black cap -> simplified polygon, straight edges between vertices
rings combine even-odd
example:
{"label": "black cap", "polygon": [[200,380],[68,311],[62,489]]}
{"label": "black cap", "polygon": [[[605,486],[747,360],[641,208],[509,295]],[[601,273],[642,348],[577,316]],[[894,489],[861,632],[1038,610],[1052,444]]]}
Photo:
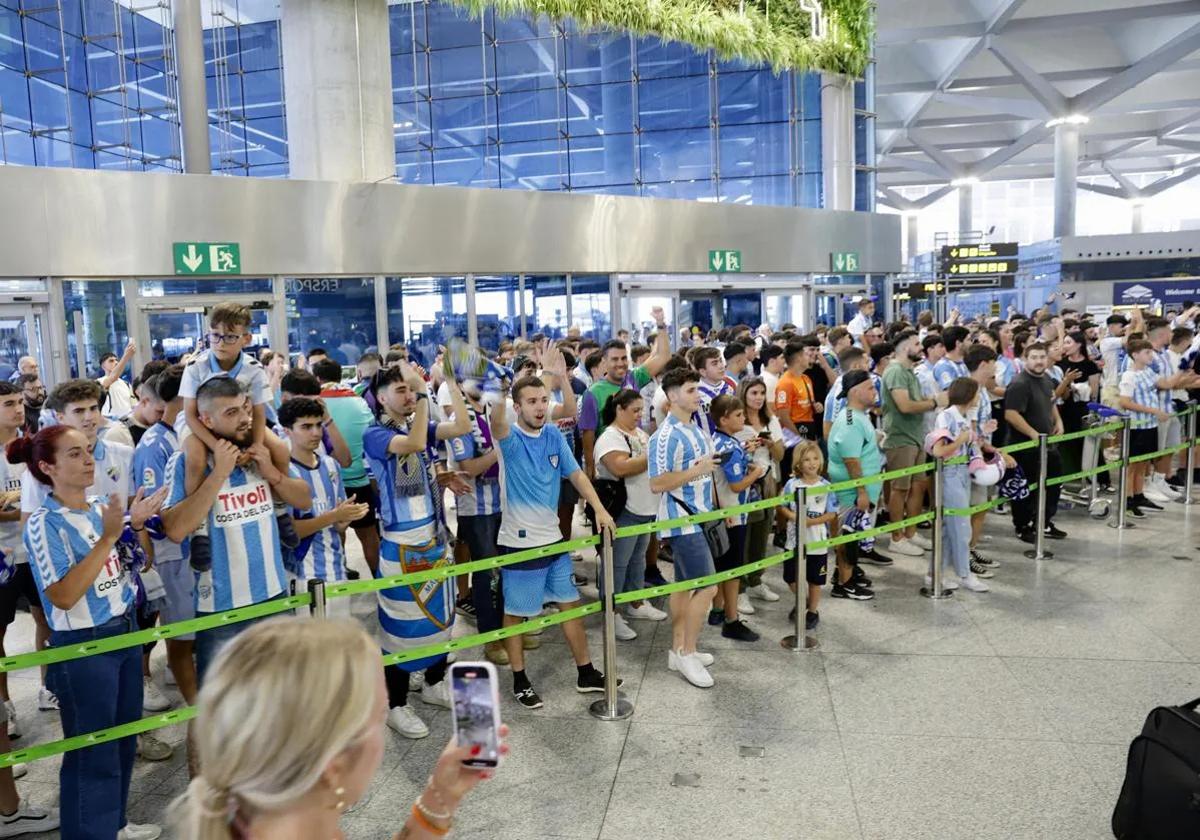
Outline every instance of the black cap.
{"label": "black cap", "polygon": [[849,392],[855,387],[870,379],[870,373],[860,370],[853,370],[843,375],[842,382],[841,398],[848,399]]}
{"label": "black cap", "polygon": [[1118,313],[1114,313],[1109,316],[1106,321],[1106,324],[1111,324],[1118,323],[1124,325],[1129,325],[1129,319]]}

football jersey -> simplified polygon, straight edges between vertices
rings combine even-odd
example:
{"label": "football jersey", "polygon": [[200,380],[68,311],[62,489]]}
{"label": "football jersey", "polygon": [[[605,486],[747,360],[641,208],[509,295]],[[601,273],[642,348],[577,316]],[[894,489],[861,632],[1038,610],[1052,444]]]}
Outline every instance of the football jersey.
{"label": "football jersey", "polygon": [[[210,570],[196,574],[195,606],[197,613],[213,613],[263,602],[275,597],[285,590],[286,582],[271,490],[266,480],[250,467],[235,467],[220,489],[207,517],[212,563]],[[171,457],[167,467],[166,482],[170,488],[167,509],[185,499],[185,454],[181,450]],[[211,470],[206,463],[205,476]]]}
{"label": "football jersey", "polygon": [[[815,484],[807,484],[799,477],[792,477],[786,484],[783,491],[788,500],[787,508],[796,513],[796,491],[803,486],[806,490],[806,518],[815,518],[827,513],[836,513],[838,509],[837,495],[822,489],[830,485],[829,481],[820,477]],[[807,525],[805,529],[805,544],[820,542],[829,538],[829,525],[824,523],[816,526]],[[799,524],[796,519],[788,523],[785,549],[795,550]],[[816,549],[813,554],[825,554],[828,549]]]}
{"label": "football jersey", "polygon": [[[389,453],[388,448],[394,436],[408,434],[407,427],[394,425],[388,421],[372,424],[364,433],[363,446],[365,462],[378,483],[379,505],[378,515],[383,526],[383,539],[412,546],[427,544],[436,534],[439,511],[431,477],[432,469],[432,450],[429,444],[424,452],[400,456]],[[435,441],[437,423],[429,421],[428,443]]]}
{"label": "football jersey", "polygon": [[[106,497],[115,493],[122,501],[123,506],[127,506],[129,497],[134,492],[135,482],[132,472],[132,462],[133,450],[129,447],[99,438],[95,442],[93,453],[95,464],[94,483],[85,490],[88,496]],[[31,515],[51,494],[52,488],[35,479],[27,470],[22,477],[21,512]]]}
{"label": "football jersey", "polygon": [[[29,561],[24,550],[20,520],[11,521],[0,521],[0,545],[8,555],[9,564],[23,563]],[[27,470],[26,465],[22,463],[11,464],[7,461],[4,448],[0,446],[0,492],[9,492],[22,489],[22,478]],[[19,508],[19,501],[14,501],[13,508]]]}
{"label": "football jersey", "polygon": [[[135,484],[143,489],[144,497],[150,495],[166,485],[167,464],[179,447],[178,435],[172,427],[161,421],[146,430],[134,451],[132,473]],[[187,539],[182,545],[167,539],[153,539],[154,563],[161,563],[180,560],[185,557]]]}
{"label": "football jersey", "polygon": [[[317,579],[333,582],[346,580],[345,561],[341,537],[336,527],[330,524],[302,540],[295,553],[298,564],[297,576],[302,580]],[[292,509],[293,519],[314,518],[331,510],[346,499],[339,466],[331,457],[322,453],[315,453],[317,460],[315,466],[310,466],[293,457],[290,466],[290,474],[305,481],[309,487],[312,503],[308,511]]]}
{"label": "football jersey", "polygon": [[209,349],[205,349],[196,355],[185,367],[180,385],[179,396],[185,399],[194,399],[201,385],[215,376],[227,376],[234,379],[243,385],[255,406],[268,404],[272,402],[271,390],[267,374],[258,361],[243,352],[233,367],[227,371],[221,368],[216,356]]}
{"label": "football jersey", "polygon": [[[669,473],[687,470],[699,459],[714,452],[712,440],[706,431],[689,422],[681,422],[674,414],[669,414],[650,439],[648,469],[651,479]],[[676,489],[661,494],[658,521],[665,521],[715,510],[714,481],[712,474],[708,473]],[[690,524],[659,531],[662,537],[680,536],[700,532],[700,525]]]}
{"label": "football jersey", "polygon": [[[512,548],[530,548],[544,546],[559,542],[562,538],[558,522],[558,504],[562,480],[568,479],[579,467],[570,444],[556,425],[547,423],[536,433],[524,431],[517,423],[510,427],[508,436],[499,442],[500,482],[502,519],[497,544]],[[547,565],[555,558],[544,558],[517,565],[513,568],[535,568],[538,564]]]}
{"label": "football jersey", "polygon": [[[740,442],[724,432],[718,431],[713,438],[715,451],[719,454],[729,453],[726,460],[715,469],[713,474],[716,481],[716,495],[720,507],[726,508],[742,505],[750,501],[751,487],[747,486],[740,491],[733,491],[731,484],[745,479],[750,466],[750,460]],[[730,517],[738,525],[746,525],[747,514],[743,513]]]}
{"label": "football jersey", "polygon": [[62,580],[73,567],[81,562],[98,542],[103,532],[102,500],[90,497],[87,511],[72,510],[50,495],[28,520],[24,540],[48,623],[52,629],[63,631],[98,627],[119,616],[124,615],[134,602],[136,590],[132,576],[114,547],[110,551],[96,578],[76,604],[66,611],[57,607],[46,597],[45,589]]}
{"label": "football jersey", "polygon": [[716,385],[711,384],[702,378],[697,386],[701,399],[699,410],[693,416],[693,422],[711,435],[716,431],[710,417],[711,404],[717,397],[727,394],[734,394],[737,390],[724,379]]}
{"label": "football jersey", "polygon": [[933,373],[938,386],[943,390],[947,390],[952,382],[957,378],[966,377],[970,374],[964,361],[953,361],[948,357],[944,357],[934,365]]}
{"label": "football jersey", "polygon": [[[500,512],[499,461],[480,475],[468,478],[472,491],[456,498],[458,517],[496,514]],[[473,407],[467,406],[472,425],[471,432],[450,441],[448,446],[451,468],[464,461],[484,456],[493,449],[488,419],[483,413],[475,411]]]}

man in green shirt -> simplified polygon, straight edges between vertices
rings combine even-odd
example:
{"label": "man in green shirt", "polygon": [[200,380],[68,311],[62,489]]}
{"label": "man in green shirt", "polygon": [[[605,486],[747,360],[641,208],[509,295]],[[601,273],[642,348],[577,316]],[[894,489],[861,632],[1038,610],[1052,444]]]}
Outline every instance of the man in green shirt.
{"label": "man in green shirt", "polygon": [[619,340],[608,341],[603,347],[605,376],[596,380],[582,396],[578,426],[582,433],[584,468],[590,480],[595,478],[594,444],[606,427],[603,419],[604,409],[609,400],[621,390],[626,388],[641,391],[660,373],[670,358],[669,334],[662,308],[656,306],[652,311],[656,324],[654,351],[644,364],[630,370],[628,348]]}
{"label": "man in green shirt", "polygon": [[[925,398],[913,367],[922,360],[921,345],[916,331],[906,330],[894,337],[895,357],[883,375],[883,428],[886,436],[883,445],[888,471],[909,468],[925,462],[923,426],[924,414],[944,404],[944,395],[939,394],[937,398]],[[926,489],[925,474],[892,478],[887,503],[890,520],[896,522],[920,513]],[[914,525],[891,533],[891,553],[920,557],[933,545],[918,533]]]}

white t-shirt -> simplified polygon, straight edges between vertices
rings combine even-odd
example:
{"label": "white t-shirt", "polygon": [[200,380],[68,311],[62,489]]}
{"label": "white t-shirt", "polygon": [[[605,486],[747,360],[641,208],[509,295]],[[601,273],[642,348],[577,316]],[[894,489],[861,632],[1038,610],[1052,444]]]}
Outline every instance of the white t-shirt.
{"label": "white t-shirt", "polygon": [[[632,433],[624,433],[614,425],[609,425],[596,441],[594,455],[598,477],[617,481],[617,476],[610,471],[603,462],[603,456],[612,452],[628,453],[633,457],[645,456],[648,448],[649,437],[644,429],[638,428]],[[659,508],[659,497],[651,491],[648,469],[636,475],[628,476],[624,479],[627,496],[626,508],[630,513],[642,516],[655,516]]]}
{"label": "white t-shirt", "polygon": [[130,430],[124,423],[112,420],[107,420],[104,425],[99,428],[98,433],[98,437],[103,439],[107,442],[120,444],[128,447],[132,449],[134,444]]}
{"label": "white t-shirt", "polygon": [[[23,542],[22,528],[19,519],[10,521],[0,521],[0,546],[6,553],[10,564],[28,562]],[[3,447],[0,447],[0,492],[8,492],[21,489],[23,477],[27,470],[26,465],[22,463],[11,464],[7,461]],[[19,508],[19,501],[14,501],[9,510]]]}
{"label": "white t-shirt", "polygon": [[1102,377],[1102,385],[1113,387],[1118,385],[1120,373],[1120,359],[1124,352],[1123,345],[1123,337],[1104,337],[1098,342],[1103,362]]}
{"label": "white t-shirt", "polygon": [[777,385],[779,380],[779,376],[770,372],[764,367],[761,372],[761,377],[766,387],[767,396],[766,397],[768,405],[774,405]]}
{"label": "white t-shirt", "polygon": [[133,390],[130,384],[119,378],[109,386],[107,398],[103,412],[105,416],[115,420],[128,415],[133,409]]}
{"label": "white t-shirt", "polygon": [[[132,470],[133,448],[99,438],[96,442],[94,450],[95,467],[93,484],[86,489],[86,497],[98,496],[105,497],[115,493],[121,500],[123,506],[127,506],[129,497],[136,491]],[[51,487],[40,482],[27,470],[21,478],[21,513],[31,514],[40,507],[52,491]]]}
{"label": "white t-shirt", "polygon": [[[761,446],[754,451],[751,457],[751,463],[760,465],[767,468],[768,472],[775,480],[779,481],[779,464],[771,458],[768,446]],[[783,443],[783,432],[781,424],[778,418],[772,415],[766,429],[770,433],[772,442]],[[748,423],[741,431],[733,436],[742,444],[758,436],[759,431]]]}

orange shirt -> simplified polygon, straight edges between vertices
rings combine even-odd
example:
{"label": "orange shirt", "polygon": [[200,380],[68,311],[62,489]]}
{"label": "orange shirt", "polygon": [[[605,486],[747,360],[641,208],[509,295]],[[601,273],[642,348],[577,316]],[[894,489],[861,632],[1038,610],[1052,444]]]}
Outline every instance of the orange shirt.
{"label": "orange shirt", "polygon": [[790,369],[781,376],[776,387],[775,400],[775,413],[787,412],[793,424],[814,422],[814,395],[812,383],[807,374],[795,375]]}

